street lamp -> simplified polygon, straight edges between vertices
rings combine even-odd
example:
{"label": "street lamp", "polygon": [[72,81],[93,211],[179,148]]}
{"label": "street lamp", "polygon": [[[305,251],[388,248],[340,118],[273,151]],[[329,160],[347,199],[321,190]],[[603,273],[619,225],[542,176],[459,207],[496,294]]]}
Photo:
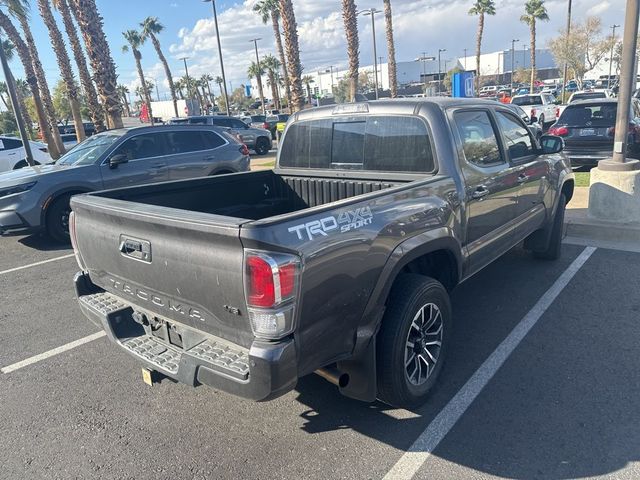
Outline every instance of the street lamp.
{"label": "street lamp", "polygon": [[[520,41],[517,39],[512,39],[511,42],[511,72],[510,76],[511,84],[511,89],[513,93],[514,87],[514,77],[515,55],[515,43]],[[533,85],[531,85],[531,89],[533,89]],[[533,92],[533,90],[530,91]]]}
{"label": "street lamp", "polygon": [[224,98],[225,102],[226,112],[227,116],[230,116],[230,107],[228,97],[226,81],[223,59],[218,25],[217,14],[215,0],[202,0],[205,2],[211,2],[216,32],[217,44],[218,49],[221,72],[223,83]]}
{"label": "street lamp", "polygon": [[375,14],[383,12],[374,8],[370,8],[370,9],[359,11],[358,14],[362,14],[366,16],[371,16],[372,33],[373,43],[373,52],[374,72],[374,76],[375,98],[377,99],[379,98],[378,93],[377,52],[375,30]]}
{"label": "street lamp", "polygon": [[610,27],[612,30],[611,44],[611,48],[609,62],[609,72],[607,86],[608,89],[611,89],[611,83],[612,67],[613,53],[615,41],[615,32],[616,28],[620,27],[620,25],[615,24]]}
{"label": "street lamp", "polygon": [[432,56],[428,56],[427,57],[426,52],[422,52],[421,56],[415,59],[416,62],[422,62],[422,64],[423,70],[421,78],[423,80],[425,93],[426,93],[426,62],[429,61],[434,61],[436,57]]}
{"label": "street lamp", "polygon": [[191,83],[188,71],[187,63],[187,59],[189,59],[189,57],[182,57],[181,60],[183,60],[184,64],[186,81],[187,85],[186,84],[187,94],[187,98],[189,98],[190,87]]}
{"label": "street lamp", "polygon": [[263,115],[266,115],[266,110],[263,91],[261,70],[258,52],[257,45],[257,41],[262,39],[260,38],[255,38],[249,41],[254,43],[256,59],[256,64],[257,70],[256,75],[258,86],[262,107]]}
{"label": "street lamp", "polygon": [[441,91],[441,54],[442,52],[446,52],[446,49],[438,49],[438,85],[437,90],[439,95]]}

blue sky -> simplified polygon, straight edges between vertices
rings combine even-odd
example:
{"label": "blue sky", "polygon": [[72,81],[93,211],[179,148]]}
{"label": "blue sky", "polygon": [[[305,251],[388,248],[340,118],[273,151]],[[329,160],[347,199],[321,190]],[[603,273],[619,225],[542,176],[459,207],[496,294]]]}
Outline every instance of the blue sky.
{"label": "blue sky", "polygon": [[[184,75],[184,68],[179,58],[189,56],[189,73],[193,75],[208,73],[219,76],[218,59],[210,4],[199,0],[96,0],[104,21],[104,27],[121,82],[134,88],[138,82],[132,55],[121,51],[123,31],[135,27],[147,16],[157,16],[167,29],[159,37],[175,78]],[[450,58],[462,56],[464,48],[474,51],[477,19],[466,14],[473,0],[393,0],[397,61],[412,60],[425,51],[430,55],[445,47]],[[293,0],[299,30],[301,57],[305,70],[310,71],[331,66],[346,66],[346,50],[340,0]],[[234,1],[217,0],[227,79],[235,87],[246,81],[246,69],[255,56],[250,38],[261,37],[259,45],[260,55],[275,53],[272,25],[263,25],[259,17],[250,10],[256,0]],[[489,52],[509,48],[512,37],[521,39],[520,46],[529,41],[528,27],[518,20],[522,12],[524,0],[496,0],[497,16],[487,18],[482,52]],[[623,24],[624,0],[573,0],[574,19],[580,21],[589,15],[601,16],[605,34],[612,23]],[[30,0],[32,4],[32,27],[46,73],[52,85],[58,80],[59,73],[46,29],[38,14],[36,0]],[[548,39],[556,35],[566,22],[566,0],[546,0],[550,21],[538,25],[538,47],[543,47]],[[142,50],[144,68],[149,77],[158,79],[161,97],[167,90],[164,74],[150,42]],[[371,30],[369,17],[359,17],[361,65],[371,64]],[[383,15],[378,15],[376,24],[378,54],[386,58]],[[382,7],[382,0],[357,0],[358,8]],[[20,63],[17,58],[11,65],[18,77],[23,75]]]}

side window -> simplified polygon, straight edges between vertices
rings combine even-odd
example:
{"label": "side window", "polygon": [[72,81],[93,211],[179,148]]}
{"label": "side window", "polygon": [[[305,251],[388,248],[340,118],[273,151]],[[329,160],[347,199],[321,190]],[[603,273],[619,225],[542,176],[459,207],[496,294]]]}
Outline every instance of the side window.
{"label": "side window", "polygon": [[247,126],[248,125],[240,120],[230,119],[229,120],[228,119],[230,128],[239,129],[245,129]]}
{"label": "side window", "polygon": [[501,155],[496,135],[487,111],[463,111],[454,113],[455,123],[463,145],[463,150],[467,161],[481,167],[493,166],[505,163]]}
{"label": "side window", "polygon": [[4,139],[3,142],[4,146],[4,150],[13,150],[22,147],[22,142],[21,140],[13,139]]}
{"label": "side window", "polygon": [[503,112],[497,112],[498,123],[506,141],[506,146],[512,161],[516,161],[519,159],[535,154],[535,146],[532,140],[530,133],[526,127],[522,125],[520,121],[513,116]]}
{"label": "side window", "polygon": [[201,151],[206,149],[201,130],[194,130],[192,131],[185,131],[169,132],[167,136],[169,147],[169,151],[173,154],[177,154]]}
{"label": "side window", "polygon": [[129,161],[160,156],[167,154],[164,139],[165,134],[155,133],[137,135],[127,140],[115,150],[114,154],[124,154]]}
{"label": "side window", "polygon": [[201,125],[206,125],[207,123],[207,119],[204,117],[197,117],[189,119],[189,124],[194,125],[194,124]]}
{"label": "side window", "polygon": [[221,136],[216,133],[208,131],[201,132],[203,137],[204,143],[206,149],[214,149],[219,147],[225,144],[226,142]]}

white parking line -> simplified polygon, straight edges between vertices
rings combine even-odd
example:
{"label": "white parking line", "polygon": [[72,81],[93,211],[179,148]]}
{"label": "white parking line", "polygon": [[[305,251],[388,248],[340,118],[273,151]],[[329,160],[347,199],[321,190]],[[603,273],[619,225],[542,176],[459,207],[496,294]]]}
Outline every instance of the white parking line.
{"label": "white parking line", "polygon": [[582,252],[545,293],[527,314],[523,317],[519,323],[432,421],[386,475],[383,479],[411,479],[429,458],[433,451],[466,411],[475,399],[515,349],[584,264],[597,248],[588,246]]}
{"label": "white parking line", "polygon": [[100,331],[95,333],[42,353],[2,368],[1,367],[0,372],[7,374],[59,354],[77,347],[100,338],[106,335],[105,331]]}
{"label": "white parking line", "polygon": [[56,261],[64,259],[73,257],[74,255],[73,253],[71,254],[65,255],[45,260],[22,266],[0,271],[0,275],[2,275],[29,268],[37,266]]}

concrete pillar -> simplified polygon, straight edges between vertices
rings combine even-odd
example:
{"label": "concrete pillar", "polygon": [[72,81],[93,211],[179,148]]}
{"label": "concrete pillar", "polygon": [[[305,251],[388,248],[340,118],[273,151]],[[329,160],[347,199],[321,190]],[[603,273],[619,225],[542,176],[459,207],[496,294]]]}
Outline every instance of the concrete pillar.
{"label": "concrete pillar", "polygon": [[617,171],[613,170],[603,170],[595,167],[591,172],[591,182],[589,194],[589,215],[595,219],[624,223],[640,223],[640,170]]}

